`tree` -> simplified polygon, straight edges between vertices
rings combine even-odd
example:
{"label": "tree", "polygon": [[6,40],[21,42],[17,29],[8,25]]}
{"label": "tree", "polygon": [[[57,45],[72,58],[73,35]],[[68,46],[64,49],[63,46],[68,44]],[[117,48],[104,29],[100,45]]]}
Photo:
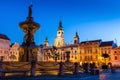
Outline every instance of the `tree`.
{"label": "tree", "polygon": [[109,54],[105,53],[103,53],[102,56],[103,57],[105,61],[105,66],[106,64],[106,58],[109,58]]}

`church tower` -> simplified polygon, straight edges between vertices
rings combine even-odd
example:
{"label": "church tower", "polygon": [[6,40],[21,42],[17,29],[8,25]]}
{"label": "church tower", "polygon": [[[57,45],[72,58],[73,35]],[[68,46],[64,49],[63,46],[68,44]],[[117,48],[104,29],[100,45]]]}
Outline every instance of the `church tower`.
{"label": "church tower", "polygon": [[62,25],[62,21],[60,21],[59,24],[57,33],[57,37],[55,39],[54,46],[59,47],[64,45],[64,31]]}
{"label": "church tower", "polygon": [[74,44],[79,44],[79,36],[77,32],[76,31],[74,38]]}
{"label": "church tower", "polygon": [[48,38],[46,36],[46,39],[44,41],[44,47],[47,47],[48,45]]}

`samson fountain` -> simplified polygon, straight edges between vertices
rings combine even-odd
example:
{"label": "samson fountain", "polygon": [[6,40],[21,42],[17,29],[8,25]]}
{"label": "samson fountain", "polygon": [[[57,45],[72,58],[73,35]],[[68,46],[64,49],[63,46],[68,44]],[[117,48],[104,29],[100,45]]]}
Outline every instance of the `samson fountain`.
{"label": "samson fountain", "polygon": [[34,40],[34,34],[36,31],[37,30],[41,27],[40,26],[38,23],[34,22],[34,20],[32,16],[32,5],[30,5],[28,9],[28,16],[24,22],[20,22],[19,25],[21,29],[22,29],[25,34],[23,43],[22,44],[19,49],[19,61],[24,62],[26,62],[37,61],[37,58],[38,48],[35,43]]}

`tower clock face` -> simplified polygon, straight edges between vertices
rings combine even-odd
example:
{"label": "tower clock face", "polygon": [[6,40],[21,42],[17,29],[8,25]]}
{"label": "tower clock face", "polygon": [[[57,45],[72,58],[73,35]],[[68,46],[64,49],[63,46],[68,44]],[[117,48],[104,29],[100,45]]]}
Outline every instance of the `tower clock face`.
{"label": "tower clock face", "polygon": [[56,34],[60,37],[63,37],[64,33],[63,31],[58,31],[58,34]]}

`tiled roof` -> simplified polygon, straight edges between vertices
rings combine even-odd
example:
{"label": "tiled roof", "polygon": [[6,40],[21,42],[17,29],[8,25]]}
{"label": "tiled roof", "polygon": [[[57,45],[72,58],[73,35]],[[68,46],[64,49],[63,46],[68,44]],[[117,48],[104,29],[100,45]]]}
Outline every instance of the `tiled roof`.
{"label": "tiled roof", "polygon": [[10,40],[6,35],[2,34],[0,34],[0,38],[3,39]]}
{"label": "tiled roof", "polygon": [[80,42],[83,43],[90,43],[97,42],[101,42],[100,38],[99,40],[92,40]]}
{"label": "tiled roof", "polygon": [[112,41],[104,41],[106,42],[101,42],[100,47],[111,46],[112,46],[114,42]]}

